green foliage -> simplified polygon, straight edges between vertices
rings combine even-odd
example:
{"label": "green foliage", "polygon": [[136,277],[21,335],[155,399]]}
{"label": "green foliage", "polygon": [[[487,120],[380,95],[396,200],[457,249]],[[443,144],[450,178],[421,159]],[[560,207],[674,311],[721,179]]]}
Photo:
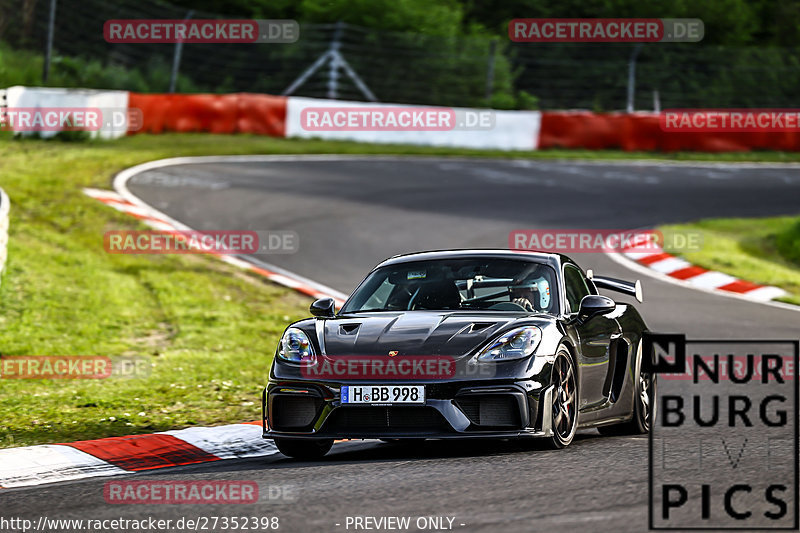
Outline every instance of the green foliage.
{"label": "green foliage", "polygon": [[505,0],[499,2],[484,2],[476,0],[185,0],[169,0],[172,5],[214,13],[257,18],[293,18],[305,23],[330,23],[340,20],[350,24],[391,31],[407,31],[430,35],[464,35],[472,33],[469,28],[477,25],[495,35],[506,36],[508,21],[515,18],[541,18],[545,17],[576,18],[586,17],[699,18],[704,20],[706,31],[705,45],[757,45],[796,46],[800,41],[800,3],[783,0],[718,0],[708,1],[686,0]]}
{"label": "green foliage", "polygon": [[43,61],[41,55],[31,52],[23,50],[14,50],[0,41],[0,87],[9,87],[15,85],[39,85],[41,80]]}
{"label": "green foliage", "polygon": [[[478,22],[499,33],[505,34],[508,21],[516,18],[698,18],[704,21],[706,33],[704,44],[744,45],[757,43],[772,37],[772,27],[780,21],[770,20],[768,14],[776,11],[783,2],[779,0],[762,0],[757,3],[746,0],[715,0],[711,1],[679,0],[506,0],[501,3],[486,3],[472,0],[466,2],[465,20]],[[799,13],[792,13],[795,27],[800,19]],[[791,10],[783,9],[784,13]]]}
{"label": "green foliage", "polygon": [[493,94],[486,105],[491,108],[502,110],[538,110],[538,99],[525,91],[519,91],[514,95],[505,92]]}
{"label": "green foliage", "polygon": [[51,139],[63,142],[85,142],[91,140],[91,135],[88,131],[82,130],[64,130],[56,133]]}
{"label": "green foliage", "polygon": [[420,1],[416,0],[349,0],[345,2],[332,2],[328,0],[301,0],[298,14],[303,22],[329,23],[335,21],[339,21],[380,30],[413,32],[428,35],[452,37],[465,35],[463,24],[463,14],[461,5],[455,0]]}
{"label": "green foliage", "polygon": [[538,98],[532,95],[525,91],[519,91],[517,94],[517,103],[516,108],[521,109],[530,110],[534,110],[538,109],[539,103]]}
{"label": "green foliage", "polygon": [[791,262],[800,267],[800,219],[797,222],[777,233],[775,240],[775,244],[778,251],[787,261]]}
{"label": "green foliage", "polygon": [[[57,87],[76,87],[119,90],[127,90],[139,92],[164,92],[168,89],[170,76],[170,65],[160,56],[150,56],[145,69],[130,69],[114,64],[105,64],[99,60],[59,55],[52,57],[48,81],[44,86]],[[16,85],[41,86],[43,59],[41,54],[26,50],[15,50],[0,41],[0,87],[8,87]],[[182,92],[197,92],[197,87],[185,74],[178,77],[177,89]]]}
{"label": "green foliage", "polygon": [[[507,25],[512,18],[553,17],[607,17],[700,18],[706,25],[702,43],[650,43],[643,45],[637,64],[635,108],[651,110],[654,92],[658,90],[662,107],[794,107],[800,73],[800,3],[781,0],[524,0],[481,2],[472,0],[141,0],[125,0],[130,13],[152,12],[167,19],[185,15],[192,8],[197,16],[212,17],[295,19],[301,23],[301,38],[296,44],[241,47],[222,45],[189,45],[184,48],[178,92],[221,92],[242,91],[280,94],[303,70],[319,57],[333,37],[332,24],[343,22],[342,54],[380,101],[451,106],[490,106],[500,109],[549,109],[580,108],[604,111],[624,109],[631,44],[541,44],[508,42]],[[86,0],[91,15],[69,26],[57,26],[55,51],[48,86],[129,89],[140,92],[162,92],[168,89],[173,48],[169,45],[108,45],[94,26],[116,13],[114,6],[99,0]],[[42,12],[35,12],[36,25],[28,27],[18,12],[10,10],[4,22],[0,16],[0,38],[26,50],[12,50],[0,42],[0,85],[40,85]],[[323,68],[308,80],[298,95],[326,97],[327,69]],[[360,99],[364,97],[346,75],[340,77],[339,99]],[[486,82],[492,40],[496,43],[492,97],[486,99]],[[19,8],[24,0],[9,0]]]}

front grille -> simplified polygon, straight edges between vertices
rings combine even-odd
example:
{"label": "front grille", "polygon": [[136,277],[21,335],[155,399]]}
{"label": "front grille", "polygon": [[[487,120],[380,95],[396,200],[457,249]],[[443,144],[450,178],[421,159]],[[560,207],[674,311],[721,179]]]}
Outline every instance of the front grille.
{"label": "front grille", "polygon": [[520,427],[519,406],[516,397],[509,394],[493,394],[491,395],[473,395],[463,396],[455,400],[458,406],[474,425],[484,427]]}
{"label": "front grille", "polygon": [[403,432],[446,431],[451,428],[438,411],[430,407],[358,407],[348,406],[335,409],[331,414],[323,429],[327,431],[349,431],[378,432],[392,430]]}
{"label": "front grille", "polygon": [[288,430],[305,428],[311,425],[314,421],[322,403],[322,399],[317,397],[309,396],[281,395],[275,395],[272,400],[271,417],[271,427],[277,430]]}
{"label": "front grille", "polygon": [[480,399],[477,397],[470,397],[457,400],[458,406],[470,420],[474,424],[480,424]]}

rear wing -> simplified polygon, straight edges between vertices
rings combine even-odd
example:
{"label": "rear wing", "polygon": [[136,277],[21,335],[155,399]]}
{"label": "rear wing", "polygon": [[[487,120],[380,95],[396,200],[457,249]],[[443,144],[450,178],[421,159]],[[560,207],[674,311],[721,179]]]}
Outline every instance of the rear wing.
{"label": "rear wing", "polygon": [[592,280],[596,287],[607,289],[633,296],[641,303],[643,302],[643,292],[641,282],[638,280],[634,283],[614,278],[599,276],[594,276],[593,272],[590,268],[586,273],[588,278]]}

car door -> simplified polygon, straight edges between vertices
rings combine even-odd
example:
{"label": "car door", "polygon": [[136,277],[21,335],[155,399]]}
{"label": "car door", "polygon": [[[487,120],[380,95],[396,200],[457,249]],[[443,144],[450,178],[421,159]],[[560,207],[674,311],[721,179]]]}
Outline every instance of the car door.
{"label": "car door", "polygon": [[[609,369],[609,348],[611,341],[619,336],[620,328],[616,320],[605,315],[597,315],[586,320],[582,323],[574,323],[580,342],[578,358],[578,364],[580,368],[580,400],[579,409],[604,404],[608,396],[602,393]],[[582,298],[587,295],[595,293],[589,286],[583,272],[575,265],[566,263],[563,271],[568,312],[572,318],[577,318],[577,314]]]}

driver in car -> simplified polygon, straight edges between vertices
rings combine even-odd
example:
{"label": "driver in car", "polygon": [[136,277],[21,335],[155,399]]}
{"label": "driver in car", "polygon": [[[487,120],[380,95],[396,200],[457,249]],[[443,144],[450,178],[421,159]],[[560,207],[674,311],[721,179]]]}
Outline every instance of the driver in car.
{"label": "driver in car", "polygon": [[539,311],[536,304],[540,301],[537,284],[533,282],[526,282],[519,284],[510,286],[509,291],[510,297],[512,302],[523,307],[526,311],[533,312]]}

